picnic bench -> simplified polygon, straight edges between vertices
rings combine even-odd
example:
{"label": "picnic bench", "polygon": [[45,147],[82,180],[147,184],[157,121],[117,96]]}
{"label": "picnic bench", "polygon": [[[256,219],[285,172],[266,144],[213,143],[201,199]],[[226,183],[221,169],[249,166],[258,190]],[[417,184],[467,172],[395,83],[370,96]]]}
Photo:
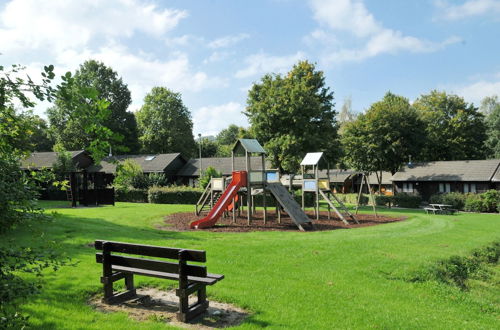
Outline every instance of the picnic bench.
{"label": "picnic bench", "polygon": [[[206,252],[202,250],[195,250],[165,247],[100,240],[95,240],[95,248],[103,252],[96,252],[96,261],[103,264],[103,274],[101,278],[104,288],[104,295],[103,302],[110,304],[119,303],[137,297],[133,279],[133,275],[139,275],[174,280],[179,282],[176,294],[179,298],[179,311],[176,318],[182,322],[187,322],[205,311],[208,307],[209,303],[206,297],[206,286],[214,284],[223,279],[224,275],[208,273],[206,266],[189,264],[186,262],[206,262]],[[124,278],[127,292],[115,293],[113,289],[113,283]],[[150,259],[127,256],[122,254],[171,259],[175,260],[175,262]],[[197,292],[197,302],[189,306],[189,295]]]}
{"label": "picnic bench", "polygon": [[430,207],[428,207],[424,208],[424,209],[428,215],[429,213],[438,214],[453,214],[457,211],[456,210],[451,208],[452,206],[453,205],[443,204],[429,204]]}

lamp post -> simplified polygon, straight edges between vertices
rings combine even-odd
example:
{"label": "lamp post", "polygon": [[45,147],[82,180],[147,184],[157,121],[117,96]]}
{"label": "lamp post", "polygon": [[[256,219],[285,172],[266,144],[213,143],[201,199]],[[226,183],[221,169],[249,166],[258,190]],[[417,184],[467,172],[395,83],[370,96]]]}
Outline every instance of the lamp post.
{"label": "lamp post", "polygon": [[199,162],[200,166],[199,173],[199,180],[201,179],[202,175],[202,144],[201,133],[198,134],[199,140]]}

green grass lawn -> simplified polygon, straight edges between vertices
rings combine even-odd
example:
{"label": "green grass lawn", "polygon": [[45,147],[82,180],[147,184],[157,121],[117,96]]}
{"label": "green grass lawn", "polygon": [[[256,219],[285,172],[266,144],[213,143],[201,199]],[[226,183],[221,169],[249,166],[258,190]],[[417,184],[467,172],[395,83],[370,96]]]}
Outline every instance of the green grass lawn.
{"label": "green grass lawn", "polygon": [[[172,232],[155,229],[165,215],[175,212],[192,211],[194,207],[187,205],[170,205],[119,203],[115,206],[77,209],[66,208],[64,202],[44,202],[48,212],[54,211],[58,214],[53,222],[33,225],[31,229],[22,228],[11,232],[2,244],[36,244],[49,241],[59,242],[60,249],[77,262],[76,266],[65,266],[57,272],[47,272],[43,291],[23,306],[34,329],[156,329],[169,326],[154,322],[138,322],[130,319],[123,313],[103,313],[95,310],[86,303],[90,296],[100,291],[101,265],[95,262],[95,250],[90,244],[96,239],[101,239],[207,250],[208,271],[224,274],[227,278],[208,289],[209,299],[232,303],[249,310],[252,314],[240,328],[257,328],[268,326],[274,328],[380,328],[487,329],[500,328],[500,269],[493,265],[491,279],[471,281],[471,290],[463,291],[454,286],[433,282],[411,282],[406,278],[439,260],[455,255],[468,255],[472,249],[484,246],[500,238],[500,216],[492,214],[425,215],[421,210],[384,210],[380,213],[409,216],[406,221],[356,229],[315,232],[254,232],[248,233]],[[143,286],[172,287],[174,282],[137,276],[136,283]]]}

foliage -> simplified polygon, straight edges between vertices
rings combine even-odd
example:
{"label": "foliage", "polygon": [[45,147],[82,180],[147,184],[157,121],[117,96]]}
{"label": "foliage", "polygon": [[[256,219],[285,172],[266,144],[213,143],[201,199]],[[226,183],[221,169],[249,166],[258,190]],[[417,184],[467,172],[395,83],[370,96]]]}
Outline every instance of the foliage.
{"label": "foliage", "polygon": [[420,195],[411,193],[398,193],[394,195],[394,204],[400,207],[407,208],[417,208],[421,205],[422,199]]}
{"label": "foliage", "polygon": [[120,187],[115,189],[115,197],[116,201],[123,202],[146,203],[148,202],[148,190],[146,189],[128,189],[130,188],[124,189]]}
{"label": "foliage", "polygon": [[209,166],[203,171],[203,175],[202,176],[199,180],[199,184],[202,189],[205,189],[209,182],[210,182],[211,178],[218,178],[222,177],[222,173],[218,171],[213,167]]}
{"label": "foliage", "polygon": [[173,186],[171,187],[153,187],[148,190],[148,199],[149,203],[162,204],[194,204],[198,201],[201,196],[202,192],[199,188],[195,188],[184,186]]}
{"label": "foliage", "polygon": [[69,172],[73,172],[76,171],[76,167],[72,159],[72,157],[71,153],[65,150],[60,150],[57,155],[56,161],[53,165],[53,171],[56,176],[58,180],[64,180]]}
{"label": "foliage", "polygon": [[466,198],[465,203],[464,210],[472,212],[499,212],[498,208],[500,204],[500,191],[494,190],[489,190],[484,193],[480,194],[468,194]]}
{"label": "foliage", "polygon": [[[217,155],[218,149],[218,144],[213,140],[206,138],[202,138],[201,141],[201,156],[204,158],[209,158],[214,157]],[[200,146],[200,142],[198,139],[196,142],[196,150],[199,150]],[[199,157],[199,153],[195,154]]]}
{"label": "foliage", "polygon": [[251,131],[267,151],[272,166],[289,173],[297,172],[300,161],[308,151],[324,151],[329,161],[333,164],[338,153],[337,146],[337,127],[333,99],[333,93],[325,84],[325,78],[322,71],[316,71],[315,65],[304,60],[294,65],[289,73],[283,76],[279,74],[266,74],[259,83],[255,83],[250,90],[247,99],[247,107],[245,112],[251,125]]}
{"label": "foliage", "polygon": [[473,104],[468,104],[461,97],[434,90],[429,94],[421,96],[412,104],[425,124],[426,142],[419,159],[423,161],[452,160],[477,159],[482,159],[484,156],[484,143],[486,139],[486,128],[483,120],[484,117]]}
{"label": "foliage", "polygon": [[143,175],[142,167],[136,162],[130,159],[126,159],[123,163],[119,163],[116,167],[116,175],[114,181],[114,186],[118,189],[127,190],[134,186],[132,185],[134,179]]}
{"label": "foliage", "polygon": [[131,187],[138,189],[147,189],[154,186],[168,186],[168,177],[163,173],[153,173],[147,174],[141,173],[141,175],[134,176],[131,181]]}
{"label": "foliage", "polygon": [[[338,198],[343,202],[345,203],[357,205],[358,201],[358,193],[349,193],[347,194],[336,194],[337,198]],[[365,194],[361,194],[360,203],[360,205],[368,205],[369,201],[369,197]]]}
{"label": "foliage", "polygon": [[51,151],[55,143],[54,139],[50,132],[47,121],[43,119],[36,115],[31,115],[28,117],[31,122],[33,132],[29,138],[29,142],[31,146],[30,151],[44,152]]}
{"label": "foliage", "polygon": [[234,145],[239,137],[240,129],[240,127],[234,124],[230,124],[228,127],[219,132],[217,136],[216,135],[216,140],[217,144],[222,145]]}
{"label": "foliage", "polygon": [[[89,60],[80,65],[74,76],[74,89],[82,91],[89,91],[86,96],[95,96],[100,98],[100,102],[91,101],[87,99],[80,99],[76,103],[56,102],[56,105],[47,111],[48,117],[57,142],[62,145],[68,150],[86,149],[97,136],[106,141],[107,151],[111,146],[114,151],[125,152],[134,152],[138,151],[137,125],[133,113],[126,111],[131,102],[131,96],[127,86],[118,76],[116,72],[102,63],[94,60]],[[106,109],[101,105],[107,104]]]}
{"label": "foliage", "polygon": [[411,108],[408,99],[388,92],[381,101],[372,104],[366,113],[358,116],[357,120],[345,124],[341,138],[344,155],[344,162],[350,167],[360,171],[368,172],[387,171],[394,174],[408,159],[410,155],[415,155],[419,153],[424,140],[423,134],[424,128],[415,110]]}
{"label": "foliage", "polygon": [[386,206],[390,208],[394,203],[394,196],[386,195],[375,195],[375,202],[377,206]]}
{"label": "foliage", "polygon": [[467,199],[467,194],[464,194],[456,192],[451,192],[449,193],[445,193],[435,194],[430,197],[429,202],[433,204],[442,204],[451,205],[453,209],[459,210],[463,210],[465,205],[466,197]]}
{"label": "foliage", "polygon": [[175,93],[168,89],[163,87],[154,87],[144,100],[144,104],[136,114],[137,121],[140,134],[140,141],[143,153],[166,153],[179,152],[188,158],[196,154],[196,145],[193,136],[193,125],[190,112],[183,103],[181,97],[180,93]]}
{"label": "foliage", "polygon": [[498,96],[496,95],[492,95],[494,96],[485,97],[485,98],[481,100],[481,105],[480,103],[479,111],[484,114],[485,117],[487,117],[493,113],[500,105],[500,101]]}
{"label": "foliage", "polygon": [[456,255],[446,259],[437,262],[426,270],[421,272],[412,278],[412,281],[423,281],[434,280],[449,284],[458,286],[460,289],[464,290],[468,288],[468,280],[481,271],[485,264],[495,264],[499,262],[500,258],[500,242],[497,241],[482,248],[474,250],[469,256],[460,256]]}
{"label": "foliage", "polygon": [[485,212],[485,208],[481,197],[479,194],[469,194],[466,199],[465,202],[464,209],[465,211],[474,212]]}
{"label": "foliage", "polygon": [[491,107],[485,121],[487,129],[487,138],[485,143],[487,150],[487,157],[491,158],[500,159],[500,102],[498,102],[498,98],[495,98],[495,103]]}

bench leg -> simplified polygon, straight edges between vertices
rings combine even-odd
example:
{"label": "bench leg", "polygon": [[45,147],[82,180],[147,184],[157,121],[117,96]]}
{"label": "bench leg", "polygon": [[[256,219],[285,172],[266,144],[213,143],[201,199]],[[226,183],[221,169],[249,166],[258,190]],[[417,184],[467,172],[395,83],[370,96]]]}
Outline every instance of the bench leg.
{"label": "bench leg", "polygon": [[[108,277],[104,277],[100,280],[104,283],[104,295],[103,302],[109,304],[115,304],[123,302],[137,296],[135,288],[133,282],[133,274],[116,273],[112,276]],[[114,294],[113,283],[117,280],[122,279],[120,278],[124,278],[127,291],[118,294]]]}
{"label": "bench leg", "polygon": [[[182,322],[188,322],[202,313],[205,312],[209,305],[209,303],[206,298],[206,286],[197,284],[195,285],[200,287],[196,291],[194,287],[183,290],[181,289],[177,290],[177,294],[179,297],[179,311],[177,314],[177,319]],[[197,291],[197,302],[191,305],[190,306],[188,300],[189,294]]]}

